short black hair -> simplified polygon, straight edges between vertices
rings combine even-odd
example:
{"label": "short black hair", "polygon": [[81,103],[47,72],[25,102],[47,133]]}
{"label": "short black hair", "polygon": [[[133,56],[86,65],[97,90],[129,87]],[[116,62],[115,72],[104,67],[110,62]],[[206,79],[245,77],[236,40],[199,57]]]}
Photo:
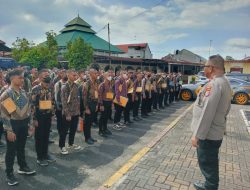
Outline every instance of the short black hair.
{"label": "short black hair", "polygon": [[42,69],[38,71],[38,75],[39,75],[45,72],[48,72],[48,69]]}
{"label": "short black hair", "polygon": [[23,75],[23,71],[19,69],[15,69],[8,72],[9,79],[11,79],[11,77],[15,76],[19,76]]}

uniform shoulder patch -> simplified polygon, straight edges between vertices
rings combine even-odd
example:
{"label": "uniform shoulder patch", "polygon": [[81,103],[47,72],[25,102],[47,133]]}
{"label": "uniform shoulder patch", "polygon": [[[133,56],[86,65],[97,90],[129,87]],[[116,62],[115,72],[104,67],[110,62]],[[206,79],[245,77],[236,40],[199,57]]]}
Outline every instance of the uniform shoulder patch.
{"label": "uniform shoulder patch", "polygon": [[205,97],[207,97],[211,95],[211,93],[212,85],[210,84],[208,84],[205,89]]}

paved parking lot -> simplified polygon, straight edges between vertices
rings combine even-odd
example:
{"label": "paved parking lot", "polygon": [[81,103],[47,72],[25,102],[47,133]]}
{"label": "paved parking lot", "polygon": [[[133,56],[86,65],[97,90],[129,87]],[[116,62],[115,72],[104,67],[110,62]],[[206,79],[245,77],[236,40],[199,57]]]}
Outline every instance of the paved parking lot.
{"label": "paved parking lot", "polygon": [[[203,178],[197,164],[196,153],[195,149],[191,147],[190,141],[191,137],[190,125],[192,114],[191,110],[185,117],[178,122],[175,128],[170,131],[167,135],[138,162],[128,171],[128,173],[115,184],[111,189],[124,190],[128,190],[132,189],[137,190],[187,190],[194,190],[192,183],[197,180],[203,180]],[[240,110],[248,108],[243,106],[233,105],[228,118],[227,133],[224,139],[220,153],[220,190],[250,190],[250,136],[242,116]]]}
{"label": "paved parking lot", "polygon": [[[97,135],[98,128],[93,128],[93,137],[99,140],[94,146],[89,146],[83,143],[83,135],[78,133],[75,142],[84,148],[79,152],[74,152],[67,156],[63,156],[59,154],[57,135],[56,129],[54,127],[51,136],[57,143],[50,145],[50,150],[57,159],[57,162],[44,168],[37,166],[36,161],[36,155],[34,151],[34,141],[32,138],[27,140],[27,159],[30,167],[35,168],[37,172],[37,175],[32,177],[25,177],[17,175],[20,181],[19,187],[8,187],[5,182],[4,163],[3,164],[4,154],[0,154],[0,190],[14,189],[27,190],[33,189],[38,190],[69,190],[73,189],[96,190],[100,186],[115,172],[135,154],[156,136],[168,125],[191,105],[191,102],[178,102],[163,110],[154,114],[150,117],[120,131],[113,131],[113,136],[105,140]],[[0,149],[3,153],[6,149]],[[17,164],[15,164],[15,170],[17,170]]]}

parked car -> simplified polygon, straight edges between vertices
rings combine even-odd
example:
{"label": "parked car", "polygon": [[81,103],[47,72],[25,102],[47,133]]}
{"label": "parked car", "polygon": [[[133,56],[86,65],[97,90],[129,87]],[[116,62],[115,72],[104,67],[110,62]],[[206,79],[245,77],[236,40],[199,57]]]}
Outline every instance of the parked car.
{"label": "parked car", "polygon": [[204,77],[205,76],[204,71],[201,71],[196,74],[199,76],[203,76]]}
{"label": "parked car", "polygon": [[235,78],[249,82],[250,82],[250,74],[244,74],[237,72],[234,72],[230,73],[226,73],[225,76],[233,78]]}
{"label": "parked car", "polygon": [[196,99],[196,98],[198,94],[201,89],[208,81],[204,80],[205,81],[200,81],[193,84],[186,84],[182,85],[182,88],[180,94],[180,98],[185,101],[189,101],[195,99]]}
{"label": "parked car", "polygon": [[[250,82],[249,82],[235,78],[227,77],[230,83],[230,84],[232,91],[232,102],[234,102],[237,104],[244,105],[248,103],[250,99]],[[208,81],[203,81],[205,82],[200,82],[193,84],[189,84],[183,85],[180,94],[180,98],[185,101],[188,101],[196,99],[198,94],[202,88]]]}
{"label": "parked car", "polygon": [[236,103],[237,104],[243,105],[247,104],[250,99],[250,82],[249,82],[235,78],[232,78],[228,77],[228,79],[230,83],[232,90],[232,101]]}

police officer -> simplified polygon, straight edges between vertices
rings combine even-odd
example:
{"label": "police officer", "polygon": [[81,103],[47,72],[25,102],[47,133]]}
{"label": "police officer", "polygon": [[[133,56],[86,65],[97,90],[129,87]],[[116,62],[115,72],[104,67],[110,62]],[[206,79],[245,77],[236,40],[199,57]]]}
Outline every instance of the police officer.
{"label": "police officer", "polygon": [[98,102],[100,107],[101,115],[99,121],[99,135],[105,137],[112,134],[110,130],[107,128],[107,124],[110,111],[112,109],[113,95],[114,95],[111,82],[112,80],[112,75],[111,75],[107,72],[103,74],[104,80],[105,81],[101,83],[99,87],[98,94]]}
{"label": "police officer", "polygon": [[97,74],[97,70],[93,68],[92,67],[89,71],[89,78],[85,84],[84,85],[83,92],[84,98],[83,103],[84,101],[85,117],[85,123],[84,130],[85,142],[88,144],[93,144],[98,141],[92,138],[91,133],[91,127],[94,121],[96,115],[95,115],[98,110],[98,93]]}
{"label": "police officer", "polygon": [[204,72],[206,76],[210,81],[206,84],[200,92],[196,101],[193,108],[193,117],[191,125],[193,131],[192,142],[192,146],[196,147],[197,151],[198,161],[200,169],[206,180],[204,184],[200,183],[194,183],[194,187],[199,190],[217,190],[219,185],[219,160],[218,156],[220,147],[222,142],[224,133],[226,126],[226,118],[230,110],[231,104],[231,90],[230,85],[228,81],[224,76],[224,59],[219,55],[215,55],[210,57],[205,65]]}
{"label": "police officer", "polygon": [[39,75],[41,75],[41,82],[40,84],[33,87],[31,95],[32,99],[34,115],[33,116],[33,121],[36,128],[35,133],[35,145],[37,156],[37,163],[41,166],[47,166],[49,162],[54,162],[56,161],[48,152],[49,137],[51,125],[52,111],[53,110],[52,101],[53,99],[51,90],[49,87],[51,80],[49,73],[46,69],[42,69],[44,70],[41,70]]}
{"label": "police officer", "polygon": [[69,130],[69,134],[68,147],[70,149],[79,150],[82,148],[74,143],[75,134],[77,129],[78,121],[80,113],[80,107],[79,103],[80,101],[79,96],[78,85],[74,82],[77,78],[77,74],[76,71],[72,70],[68,70],[67,73],[68,80],[65,85],[64,84],[61,91],[62,107],[62,129],[60,133],[59,142],[59,146],[61,149],[61,154],[65,155],[69,153],[66,147],[65,148],[65,143],[66,137]]}
{"label": "police officer", "polygon": [[13,166],[16,153],[19,167],[18,173],[21,174],[31,175],[36,173],[35,171],[30,169],[27,164],[25,157],[25,147],[30,119],[31,112],[30,107],[30,102],[25,91],[21,89],[24,81],[23,72],[15,69],[9,72],[9,76],[11,83],[10,87],[1,95],[0,100],[0,104],[1,116],[3,120],[4,126],[6,133],[6,137],[7,147],[5,161],[6,167],[7,181],[8,185],[12,186],[19,184],[13,173]]}

